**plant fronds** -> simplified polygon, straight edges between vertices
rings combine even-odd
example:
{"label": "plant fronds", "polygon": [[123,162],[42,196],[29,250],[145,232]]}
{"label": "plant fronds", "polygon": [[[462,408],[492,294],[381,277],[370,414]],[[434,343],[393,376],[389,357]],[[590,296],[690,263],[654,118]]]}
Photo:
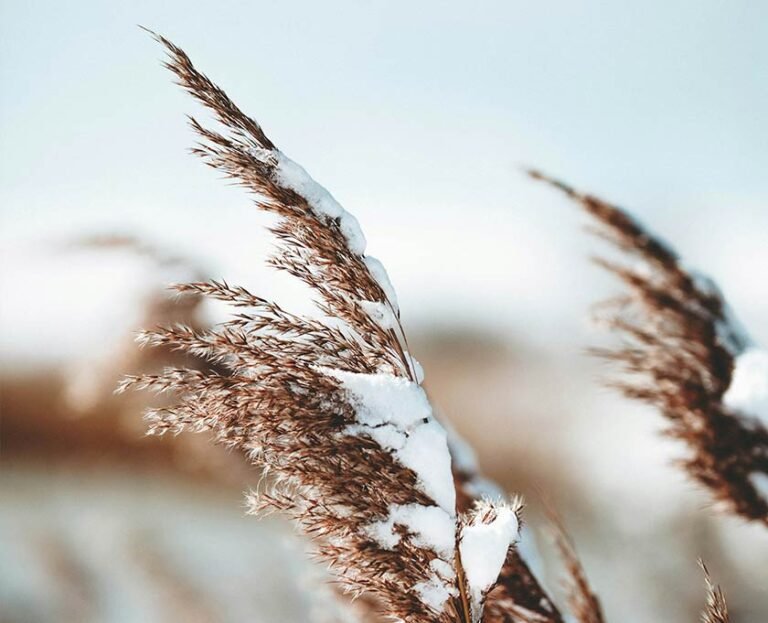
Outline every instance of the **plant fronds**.
{"label": "plant fronds", "polygon": [[533,170],[530,175],[559,189],[581,206],[596,222],[598,235],[609,241],[622,254],[624,261],[597,259],[597,263],[620,279],[627,293],[600,306],[601,318],[623,343],[615,349],[595,349],[594,353],[619,365],[626,374],[610,383],[630,398],[656,407],[668,421],[667,434],[686,443],[690,455],[681,462],[685,470],[711,493],[722,507],[745,518],[768,524],[768,420],[760,418],[768,390],[768,355],[753,347],[733,318],[722,295],[712,280],[687,268],[670,246],[644,228],[622,209]]}
{"label": "plant fronds", "polygon": [[565,527],[561,517],[552,505],[545,503],[545,509],[554,537],[555,544],[561,560],[567,573],[566,585],[567,589],[569,610],[574,620],[580,623],[606,623],[600,601],[590,584],[583,566],[578,556],[572,540]]}
{"label": "plant fronds", "polygon": [[[126,373],[145,373],[157,371],[168,365],[206,366],[206,362],[159,349],[138,350],[132,334],[136,327],[126,327],[125,338],[119,340],[115,347],[98,358],[83,361],[67,371],[66,399],[69,407],[83,415],[93,415],[103,410],[112,402],[115,385]],[[104,253],[115,252],[127,253],[134,259],[146,261],[149,270],[176,279],[205,279],[205,272],[189,258],[167,252],[158,246],[136,236],[116,234],[96,234],[68,240],[63,246],[65,250],[92,250]],[[203,298],[198,295],[179,297],[169,293],[164,284],[148,288],[137,303],[136,315],[140,318],[139,326],[168,325],[181,324],[199,329],[204,325],[201,306]],[[129,413],[134,409],[126,408],[124,412]]]}
{"label": "plant fronds", "polygon": [[270,228],[278,247],[268,263],[304,282],[313,291],[320,318],[298,316],[241,288],[218,280],[176,286],[179,293],[216,298],[240,310],[230,321],[209,329],[167,324],[147,331],[140,338],[144,345],[181,351],[213,363],[207,370],[168,369],[163,374],[129,377],[121,386],[177,395],[178,404],[148,412],[151,433],[211,430],[219,441],[242,450],[268,477],[264,487],[249,497],[250,510],[259,513],[278,511],[292,519],[302,532],[315,541],[315,557],[329,564],[340,589],[353,595],[371,595],[392,619],[413,623],[478,623],[483,620],[484,604],[518,535],[520,506],[501,502],[475,503],[471,512],[459,512],[446,431],[438,422],[421,384],[422,371],[408,350],[395,294],[381,262],[365,254],[365,240],[356,220],[302,168],[278,150],[259,125],[239,109],[220,88],[197,70],[183,51],[162,36],[152,34],[168,51],[167,67],[190,94],[212,112],[220,128],[210,129],[191,118],[199,142],[193,153],[249,190],[257,206],[279,217]]}
{"label": "plant fronds", "polygon": [[726,601],[722,590],[720,586],[713,583],[708,569],[703,560],[699,560],[699,564],[704,574],[707,591],[707,596],[705,609],[702,613],[701,618],[701,623],[729,623],[730,620]]}

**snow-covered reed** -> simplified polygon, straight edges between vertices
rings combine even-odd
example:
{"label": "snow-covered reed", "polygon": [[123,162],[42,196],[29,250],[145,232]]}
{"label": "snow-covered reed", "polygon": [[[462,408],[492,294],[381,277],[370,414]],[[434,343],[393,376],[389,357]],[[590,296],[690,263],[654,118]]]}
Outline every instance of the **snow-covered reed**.
{"label": "snow-covered reed", "polygon": [[[423,372],[408,347],[394,290],[380,261],[365,255],[365,239],[356,220],[301,167],[280,151],[256,122],[240,111],[224,92],[194,67],[185,53],[165,38],[156,36],[169,53],[167,65],[188,92],[213,113],[221,130],[210,129],[190,119],[200,141],[194,152],[251,192],[257,206],[279,217],[270,229],[278,244],[269,264],[301,280],[314,293],[318,317],[300,316],[223,280],[176,285],[179,294],[212,297],[239,309],[229,320],[208,330],[173,324],[144,332],[140,339],[145,345],[177,349],[212,363],[204,369],[172,368],[159,375],[130,376],[122,385],[178,395],[178,404],[148,412],[151,433],[211,430],[219,441],[240,449],[266,474],[266,485],[248,498],[253,512],[278,511],[293,519],[300,531],[314,539],[316,556],[329,564],[339,586],[390,619],[416,623],[468,623],[535,620],[561,623],[561,616],[515,551],[520,525],[521,503],[497,495],[483,497],[478,476],[464,459],[461,471],[452,466],[451,448],[458,447],[438,420],[421,384]],[[521,591],[537,599],[527,610]],[[512,600],[515,614],[504,606],[505,600]]]}
{"label": "snow-covered reed", "polygon": [[610,382],[630,398],[656,406],[668,422],[667,434],[684,442],[690,453],[681,463],[687,472],[711,492],[722,508],[750,520],[768,524],[768,421],[764,407],[768,401],[768,355],[754,346],[732,314],[718,287],[707,277],[687,268],[669,245],[646,229],[620,208],[591,195],[581,193],[565,184],[532,170],[531,175],[552,184],[581,205],[597,224],[597,234],[619,249],[625,262],[597,259],[597,263],[618,277],[627,289],[626,294],[600,305],[601,319],[624,340],[616,349],[596,349],[596,354],[618,363],[627,374]]}

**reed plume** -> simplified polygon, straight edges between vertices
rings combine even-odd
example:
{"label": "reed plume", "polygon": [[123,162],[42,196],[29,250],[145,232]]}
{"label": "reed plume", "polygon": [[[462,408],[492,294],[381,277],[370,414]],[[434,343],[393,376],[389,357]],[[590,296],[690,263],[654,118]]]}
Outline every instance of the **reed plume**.
{"label": "reed plume", "polygon": [[644,228],[622,209],[536,171],[529,174],[554,186],[578,203],[595,221],[598,233],[622,253],[625,262],[596,259],[598,264],[619,278],[628,292],[600,306],[608,327],[622,338],[622,345],[613,349],[594,349],[595,354],[617,363],[627,375],[610,382],[631,399],[655,406],[667,420],[667,434],[684,442],[690,453],[681,463],[685,471],[706,488],[723,508],[744,518],[768,524],[768,366],[768,353],[755,347],[735,321],[721,293],[712,280],[687,268],[672,248]]}
{"label": "reed plume", "polygon": [[561,517],[554,507],[548,501],[545,505],[545,511],[551,527],[558,553],[567,573],[566,582],[569,610],[574,620],[578,623],[605,623],[602,606],[588,579],[586,572],[578,556],[574,543],[567,531]]}
{"label": "reed plume", "polygon": [[[190,357],[159,349],[149,350],[138,350],[130,332],[126,331],[126,339],[122,339],[108,353],[94,361],[87,361],[68,372],[67,387],[67,402],[72,409],[84,414],[96,414],[108,408],[115,385],[127,373],[144,373],[159,370],[165,365],[183,364],[187,366],[199,367],[207,365],[205,361],[192,361]],[[155,273],[172,275],[176,279],[205,279],[205,272],[188,258],[173,254],[136,236],[117,234],[96,234],[77,238],[66,243],[65,248],[69,250],[94,250],[106,253],[113,252],[128,253],[136,259],[146,261]],[[202,316],[201,297],[190,296],[181,298],[170,295],[165,285],[158,284],[147,292],[138,303],[141,320],[139,326],[152,326],[158,324],[182,324],[195,328],[202,328],[205,324]],[[132,416],[135,409],[124,409]]]}
{"label": "reed plume", "polygon": [[707,598],[705,608],[701,616],[701,623],[729,623],[730,619],[724,594],[720,586],[713,583],[708,568],[702,560],[699,560],[699,564],[704,574],[705,582],[707,590]]}
{"label": "reed plume", "polygon": [[182,50],[160,35],[153,35],[168,51],[167,65],[182,87],[212,112],[221,130],[208,129],[193,118],[189,120],[200,141],[192,152],[251,192],[258,207],[279,217],[270,229],[278,244],[269,264],[301,280],[313,291],[319,317],[300,316],[226,281],[201,281],[175,286],[179,294],[214,298],[240,309],[229,321],[207,330],[178,325],[159,327],[142,333],[142,344],[179,350],[213,363],[208,369],[171,368],[162,373],[128,377],[120,389],[139,388],[178,395],[178,404],[148,412],[150,434],[211,430],[219,441],[242,450],[269,476],[269,485],[249,498],[253,512],[281,511],[316,543],[316,556],[329,564],[340,587],[349,593],[371,595],[391,619],[416,623],[479,623],[519,532],[521,504],[464,493],[470,502],[457,509],[457,493],[446,431],[437,420],[421,384],[423,371],[408,349],[395,294],[381,262],[365,254],[365,240],[357,222],[304,169],[280,152],[256,122],[241,112],[221,89],[197,70]]}

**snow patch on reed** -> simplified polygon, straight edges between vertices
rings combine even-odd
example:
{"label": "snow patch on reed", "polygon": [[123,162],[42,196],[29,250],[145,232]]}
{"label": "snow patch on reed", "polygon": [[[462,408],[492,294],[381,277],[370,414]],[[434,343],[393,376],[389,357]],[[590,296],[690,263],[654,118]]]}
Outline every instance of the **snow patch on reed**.
{"label": "snow patch on reed", "polygon": [[518,516],[519,504],[512,505],[499,502],[482,501],[478,503],[474,510],[465,521],[461,528],[459,550],[473,608],[477,619],[481,620],[482,606],[486,594],[496,583],[510,547],[514,545],[519,535],[520,526]]}
{"label": "snow patch on reed", "polygon": [[768,351],[760,348],[751,347],[736,357],[730,385],[723,397],[724,404],[731,409],[760,418],[768,425]]}
{"label": "snow patch on reed", "polygon": [[446,431],[436,420],[425,392],[417,383],[387,374],[361,374],[335,370],[325,371],[340,382],[349,395],[355,409],[358,423],[349,427],[346,433],[368,436],[378,442],[384,449],[392,451],[400,463],[414,471],[418,479],[418,488],[426,494],[451,518],[455,515],[456,494],[451,469],[451,459],[448,447]]}

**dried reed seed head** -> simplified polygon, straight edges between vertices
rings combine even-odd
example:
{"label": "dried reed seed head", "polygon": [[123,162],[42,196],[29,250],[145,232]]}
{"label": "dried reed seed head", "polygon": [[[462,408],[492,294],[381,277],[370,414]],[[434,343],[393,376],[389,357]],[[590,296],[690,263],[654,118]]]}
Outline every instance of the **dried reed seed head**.
{"label": "dried reed seed head", "polygon": [[[149,412],[150,433],[211,430],[220,441],[242,449],[270,475],[270,486],[250,497],[253,511],[282,511],[317,542],[317,557],[329,563],[343,590],[374,595],[391,618],[408,622],[479,622],[484,602],[515,539],[519,507],[500,504],[466,517],[456,514],[456,493],[445,429],[438,423],[422,387],[420,367],[410,355],[400,321],[396,295],[380,262],[364,254],[366,243],[356,220],[300,167],[279,151],[256,122],[242,113],[220,88],[197,70],[183,51],[165,38],[153,35],[168,50],[168,66],[181,85],[214,114],[221,131],[210,130],[192,118],[191,124],[200,141],[193,152],[249,190],[258,206],[281,217],[271,228],[278,246],[269,264],[300,279],[314,291],[321,319],[299,316],[227,282],[200,282],[175,286],[180,293],[212,297],[244,310],[222,325],[206,330],[170,325],[145,332],[140,339],[145,345],[179,350],[215,363],[216,370],[167,369],[164,374],[132,377],[122,385],[178,394],[178,405]],[[495,572],[477,563],[466,579],[458,545],[464,543],[465,556],[478,558],[472,542],[481,542],[493,555]],[[493,577],[470,597],[478,571]]]}
{"label": "dried reed seed head", "polygon": [[[617,363],[627,375],[608,382],[630,398],[648,403],[658,408],[668,421],[668,434],[685,442],[691,454],[681,463],[688,473],[711,492],[721,506],[746,518],[768,524],[768,410],[758,413],[760,409],[729,401],[735,369],[748,351],[750,342],[733,318],[721,293],[712,280],[685,267],[671,247],[649,232],[623,210],[536,171],[529,171],[530,175],[561,190],[594,218],[600,235],[612,243],[621,253],[623,261],[598,260],[599,264],[618,277],[627,290],[626,294],[600,306],[601,321],[624,340],[618,348],[594,350],[595,354]],[[768,367],[764,367],[761,388],[761,406],[768,404]]]}
{"label": "dried reed seed head", "polygon": [[726,601],[722,589],[712,581],[709,571],[704,562],[700,559],[699,564],[704,574],[705,582],[707,591],[707,595],[705,608],[701,615],[701,619],[702,623],[729,623],[730,620]]}
{"label": "dried reed seed head", "polygon": [[567,574],[565,583],[568,599],[569,610],[574,620],[578,623],[605,623],[602,606],[588,579],[586,572],[579,558],[572,540],[567,531],[560,515],[552,504],[545,500],[544,508],[559,556]]}

